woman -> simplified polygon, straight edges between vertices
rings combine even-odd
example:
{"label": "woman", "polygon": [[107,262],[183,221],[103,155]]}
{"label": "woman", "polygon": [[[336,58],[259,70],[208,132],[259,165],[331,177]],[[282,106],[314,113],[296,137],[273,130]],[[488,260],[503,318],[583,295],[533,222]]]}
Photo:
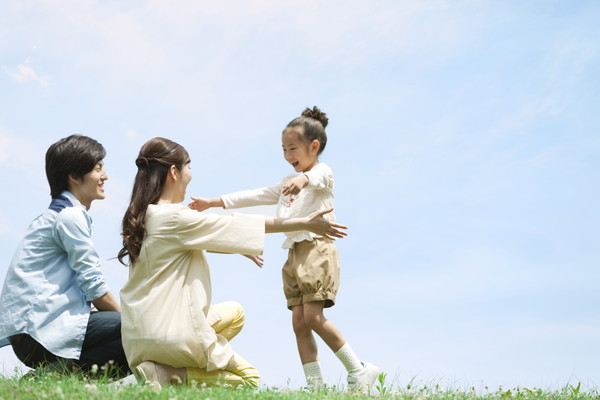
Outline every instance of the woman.
{"label": "woman", "polygon": [[346,226],[328,222],[323,216],[329,211],[314,213],[310,217],[286,219],[238,214],[225,216],[200,213],[179,204],[185,199],[186,189],[192,177],[188,152],[181,146],[165,138],[154,138],[143,145],[136,162],[138,169],[129,206],[123,220],[123,248],[118,255],[121,262],[129,256],[130,278],[121,291],[123,345],[130,366],[139,378],[148,380],[158,386],[171,381],[196,381],[209,384],[217,382],[258,387],[260,378],[257,370],[232,350],[228,341],[239,332],[243,323],[243,309],[235,302],[211,306],[210,272],[203,251],[246,254],[260,264],[265,233],[308,230],[331,239],[344,237]]}

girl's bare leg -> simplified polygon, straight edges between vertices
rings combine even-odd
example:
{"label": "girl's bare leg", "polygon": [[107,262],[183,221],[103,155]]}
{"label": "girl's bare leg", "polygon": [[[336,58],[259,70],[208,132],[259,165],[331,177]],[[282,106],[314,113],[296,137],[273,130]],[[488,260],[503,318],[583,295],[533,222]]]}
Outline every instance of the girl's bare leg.
{"label": "girl's bare leg", "polygon": [[346,342],[340,330],[330,321],[325,318],[323,312],[325,301],[318,301],[303,304],[303,321],[308,330],[316,332],[335,354]]}
{"label": "girl's bare leg", "polygon": [[307,364],[318,360],[318,348],[311,328],[305,323],[304,312],[304,305],[300,305],[292,307],[292,322],[294,331],[296,338],[298,350],[302,364]]}
{"label": "girl's bare leg", "polygon": [[369,363],[365,363],[361,362],[354,352],[346,342],[338,328],[331,322],[326,319],[323,314],[324,301],[318,302],[311,302],[303,304],[303,310],[304,324],[311,330],[315,331],[338,357],[348,372],[348,388],[351,390],[362,391],[371,387],[374,383],[377,377],[380,372],[379,368]]}

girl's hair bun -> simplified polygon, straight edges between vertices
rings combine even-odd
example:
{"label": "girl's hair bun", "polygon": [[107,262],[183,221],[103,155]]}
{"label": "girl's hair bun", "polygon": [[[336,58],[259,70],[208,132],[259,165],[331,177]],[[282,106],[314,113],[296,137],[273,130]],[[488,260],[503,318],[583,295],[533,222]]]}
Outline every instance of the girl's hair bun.
{"label": "girl's hair bun", "polygon": [[320,122],[324,129],[327,125],[329,120],[326,113],[322,112],[317,106],[315,106],[311,109],[307,108],[302,112],[301,116],[302,116],[314,119]]}

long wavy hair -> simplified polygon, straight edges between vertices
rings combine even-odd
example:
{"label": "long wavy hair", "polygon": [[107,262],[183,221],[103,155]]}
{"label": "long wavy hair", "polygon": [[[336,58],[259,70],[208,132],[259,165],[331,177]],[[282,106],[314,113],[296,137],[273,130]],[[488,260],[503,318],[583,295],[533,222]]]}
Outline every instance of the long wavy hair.
{"label": "long wavy hair", "polygon": [[123,218],[122,227],[123,248],[118,252],[118,260],[125,265],[124,259],[128,256],[130,263],[135,263],[138,259],[146,232],[145,220],[147,208],[151,204],[157,204],[163,191],[169,170],[173,165],[180,171],[190,160],[188,153],[182,146],[168,139],[158,137],[150,140],[143,145],[135,162],[138,169],[135,179],[129,206]]}

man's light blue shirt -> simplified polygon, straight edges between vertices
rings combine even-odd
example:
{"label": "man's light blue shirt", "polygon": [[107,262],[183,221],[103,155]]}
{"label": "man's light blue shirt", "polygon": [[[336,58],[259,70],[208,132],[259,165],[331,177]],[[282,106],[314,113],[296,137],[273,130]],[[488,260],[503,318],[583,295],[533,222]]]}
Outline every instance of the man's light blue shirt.
{"label": "man's light blue shirt", "polygon": [[0,339],[22,333],[28,334],[55,355],[70,359],[79,359],[91,309],[91,302],[107,293],[109,289],[100,270],[100,260],[91,239],[92,227],[92,220],[86,209],[72,193],[64,191],[59,198],[53,199],[48,209],[31,223],[10,264],[0,298]]}

